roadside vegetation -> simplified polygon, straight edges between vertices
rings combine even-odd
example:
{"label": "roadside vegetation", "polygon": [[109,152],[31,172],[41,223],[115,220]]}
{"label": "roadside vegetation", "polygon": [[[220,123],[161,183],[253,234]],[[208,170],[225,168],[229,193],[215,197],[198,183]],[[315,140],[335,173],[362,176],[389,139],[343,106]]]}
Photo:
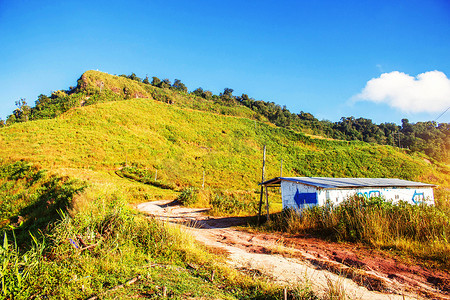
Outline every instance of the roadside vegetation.
{"label": "roadside vegetation", "polygon": [[255,215],[258,211],[258,203],[259,196],[256,192],[250,191],[227,191],[216,189],[217,190],[207,189],[202,189],[191,187],[187,187],[181,191],[177,199],[183,206],[203,207],[210,208],[207,214],[218,216],[250,216]]}
{"label": "roadside vegetation", "polygon": [[[60,205],[55,215],[51,206],[39,205],[39,213],[48,217],[28,222],[13,223],[9,221],[17,217],[21,210],[2,216],[0,255],[1,276],[0,281],[0,298],[7,299],[54,298],[75,299],[97,297],[109,299],[114,298],[144,297],[149,299],[199,297],[205,296],[223,299],[278,299],[283,296],[284,288],[269,283],[263,278],[243,274],[226,266],[225,258],[211,253],[194,241],[179,229],[136,212],[127,205],[127,195],[118,189],[110,190],[108,186],[95,185],[90,187],[72,188],[72,193],[58,193],[53,196],[65,196],[64,205]],[[46,172],[28,163],[19,162],[2,165],[2,204],[5,196],[14,203],[32,206],[36,203],[33,197],[24,199],[24,189],[18,192],[23,196],[17,197],[17,189],[5,189],[15,184],[26,183],[45,194]],[[289,295],[299,296],[299,288],[289,288]],[[36,174],[39,174],[42,185],[37,189]]]}
{"label": "roadside vegetation", "polygon": [[262,230],[279,231],[295,234],[308,234],[344,242],[361,243],[379,249],[391,251],[398,255],[421,260],[430,266],[450,270],[450,245],[448,241],[450,234],[450,206],[446,205],[429,206],[424,204],[420,205],[413,205],[402,201],[396,204],[381,198],[370,198],[355,196],[348,199],[338,206],[329,205],[305,209],[300,213],[294,210],[287,210],[273,215],[271,221],[264,224]]}

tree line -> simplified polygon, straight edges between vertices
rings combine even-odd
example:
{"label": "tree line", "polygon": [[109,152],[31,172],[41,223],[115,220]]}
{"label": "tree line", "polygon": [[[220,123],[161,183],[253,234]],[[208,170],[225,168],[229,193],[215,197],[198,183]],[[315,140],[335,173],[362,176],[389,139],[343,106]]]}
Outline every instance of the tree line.
{"label": "tree line", "polygon": [[331,138],[351,141],[356,140],[383,145],[389,145],[407,149],[417,152],[422,152],[439,161],[450,162],[450,123],[438,123],[433,121],[410,123],[408,119],[401,119],[401,126],[394,123],[388,123],[374,124],[371,119],[350,117],[342,117],[338,122],[333,122],[326,120],[320,121],[311,114],[303,111],[297,114],[290,112],[285,106],[281,106],[272,102],[254,100],[244,94],[236,99],[239,103],[266,117],[270,121],[278,126],[306,132]]}
{"label": "tree line", "polygon": [[[154,75],[151,79],[147,76],[142,79],[133,73],[129,75],[122,74],[118,76],[163,89],[169,89],[184,94],[209,100],[221,105],[232,106],[242,105],[251,109],[259,115],[264,117],[277,126],[331,138],[351,141],[356,140],[383,145],[389,145],[409,149],[416,152],[422,152],[439,161],[450,162],[450,123],[437,123],[432,121],[412,123],[407,119],[401,119],[401,126],[394,123],[374,124],[371,119],[350,117],[342,117],[337,123],[326,120],[319,120],[310,113],[306,112],[292,113],[285,106],[281,106],[273,102],[253,99],[246,94],[239,96],[233,96],[234,89],[226,88],[218,95],[200,87],[190,92],[184,83],[176,78],[173,83],[168,79],[160,79]],[[17,108],[7,118],[6,122],[0,119],[0,127],[19,122],[25,122],[31,120],[52,118],[66,111],[72,107],[77,106],[83,96],[82,88],[78,82],[77,87],[71,87],[65,91],[57,91],[48,96],[41,94],[35,102],[35,107],[29,106],[24,98],[16,102]],[[102,97],[116,97],[113,92]],[[93,100],[88,104],[95,103]]]}

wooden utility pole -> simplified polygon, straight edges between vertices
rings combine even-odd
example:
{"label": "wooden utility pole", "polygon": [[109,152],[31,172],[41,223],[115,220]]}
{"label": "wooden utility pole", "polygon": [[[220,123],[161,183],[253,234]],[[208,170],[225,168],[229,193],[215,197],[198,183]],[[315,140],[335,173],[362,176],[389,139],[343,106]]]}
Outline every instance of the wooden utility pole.
{"label": "wooden utility pole", "polygon": [[204,189],[205,181],[205,171],[203,170],[202,186],[202,189]]}
{"label": "wooden utility pole", "polygon": [[264,190],[264,186],[262,184],[264,182],[265,178],[265,169],[266,151],[266,145],[264,145],[263,152],[263,157],[262,174],[261,189],[260,196],[259,208],[258,223],[260,223],[261,216],[262,210],[262,206]]}
{"label": "wooden utility pole", "polygon": [[281,157],[280,168],[280,177],[282,177],[283,167],[283,160]]}
{"label": "wooden utility pole", "polygon": [[156,168],[155,177],[155,181],[157,181],[157,176],[158,170]]}
{"label": "wooden utility pole", "polygon": [[269,210],[269,202],[268,197],[269,199],[268,192],[268,188],[266,185],[265,189],[266,203],[266,207],[267,221],[271,220],[270,219]]}

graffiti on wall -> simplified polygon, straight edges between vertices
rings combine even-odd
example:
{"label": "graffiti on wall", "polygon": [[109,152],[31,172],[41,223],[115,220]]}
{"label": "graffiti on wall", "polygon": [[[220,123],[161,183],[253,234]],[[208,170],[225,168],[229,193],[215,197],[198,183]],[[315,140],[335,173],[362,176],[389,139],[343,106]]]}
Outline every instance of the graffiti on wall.
{"label": "graffiti on wall", "polygon": [[[381,197],[382,195],[382,193],[381,192],[377,190],[372,190],[374,191],[362,192],[358,192],[357,195],[360,196],[368,198],[375,197]],[[415,190],[413,195],[412,198],[412,202],[415,204],[417,204],[424,201],[425,199],[425,197],[424,192],[417,192],[417,190]],[[396,195],[396,199],[398,199],[398,195]]]}
{"label": "graffiti on wall", "polygon": [[425,199],[424,192],[419,193],[415,190],[413,195],[412,200],[414,204],[417,204],[424,201]]}
{"label": "graffiti on wall", "polygon": [[357,195],[360,196],[368,198],[375,197],[381,197],[382,195],[382,193],[380,191],[376,190],[371,190],[373,191],[366,192],[362,193],[364,192],[358,192]]}

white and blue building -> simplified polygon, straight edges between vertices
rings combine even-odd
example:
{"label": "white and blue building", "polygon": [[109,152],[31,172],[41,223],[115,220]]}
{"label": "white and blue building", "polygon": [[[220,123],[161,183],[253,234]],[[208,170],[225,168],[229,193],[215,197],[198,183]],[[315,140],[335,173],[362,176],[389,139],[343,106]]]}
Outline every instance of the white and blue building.
{"label": "white and blue building", "polygon": [[434,196],[433,189],[436,185],[398,179],[380,178],[337,178],[315,177],[277,177],[261,183],[265,188],[272,186],[280,186],[281,192],[283,209],[288,208],[299,210],[307,207],[326,204],[328,202],[337,205],[355,194],[367,197],[379,197],[393,202],[404,201],[413,204],[423,203],[431,205],[434,205]]}

